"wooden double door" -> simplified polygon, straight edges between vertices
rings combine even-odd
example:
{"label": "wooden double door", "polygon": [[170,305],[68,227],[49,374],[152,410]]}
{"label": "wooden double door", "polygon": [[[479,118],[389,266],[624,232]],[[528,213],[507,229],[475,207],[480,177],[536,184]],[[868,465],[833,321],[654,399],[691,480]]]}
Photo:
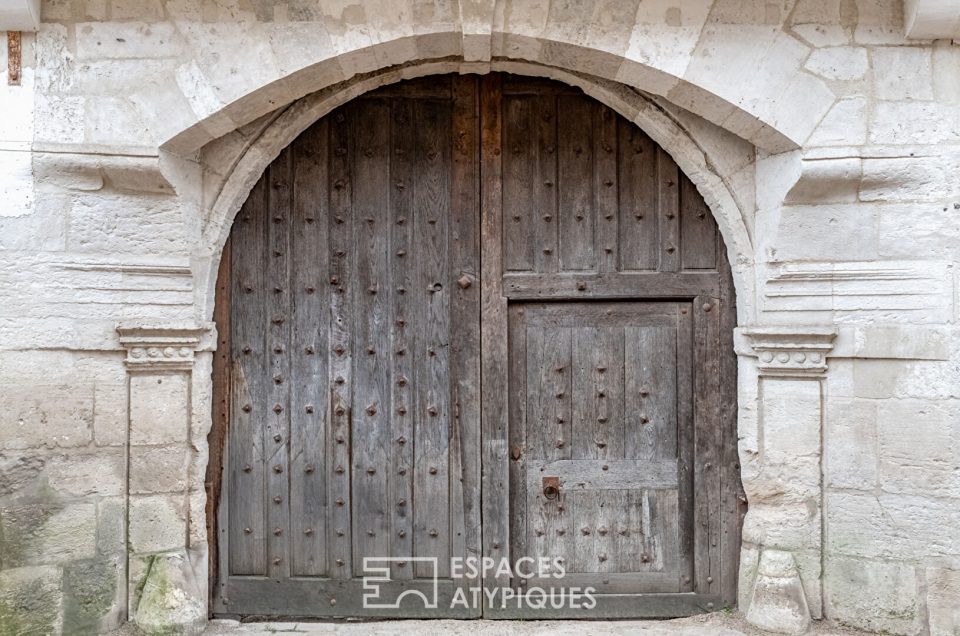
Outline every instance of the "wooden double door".
{"label": "wooden double door", "polygon": [[668,155],[637,127],[576,89],[550,81],[495,75],[435,77],[393,85],[359,97],[316,122],[270,165],[239,212],[221,263],[216,314],[222,342],[215,361],[215,422],[210,473],[213,607],[216,614],[292,616],[550,617],[681,616],[734,603],[742,505],[735,427],[734,297],[723,244],[706,203]]}

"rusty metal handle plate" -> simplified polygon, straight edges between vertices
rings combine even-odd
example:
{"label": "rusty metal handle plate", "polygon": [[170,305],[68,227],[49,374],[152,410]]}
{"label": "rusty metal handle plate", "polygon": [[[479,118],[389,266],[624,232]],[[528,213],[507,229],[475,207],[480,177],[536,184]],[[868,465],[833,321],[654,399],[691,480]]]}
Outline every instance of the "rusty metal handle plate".
{"label": "rusty metal handle plate", "polygon": [[558,477],[544,477],[542,480],[542,491],[545,498],[549,500],[553,500],[558,498],[560,493],[560,481]]}

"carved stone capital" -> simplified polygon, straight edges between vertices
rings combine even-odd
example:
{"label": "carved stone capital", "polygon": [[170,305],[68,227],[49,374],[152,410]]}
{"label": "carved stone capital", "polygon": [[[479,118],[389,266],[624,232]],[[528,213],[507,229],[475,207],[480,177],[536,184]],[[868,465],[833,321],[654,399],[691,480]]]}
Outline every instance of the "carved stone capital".
{"label": "carved stone capital", "polygon": [[760,374],[768,376],[787,376],[802,377],[822,375],[827,369],[827,355],[831,350],[838,331],[833,327],[806,327],[772,326],[770,327],[749,327],[738,329],[739,333],[750,344],[750,350],[740,352],[757,357]]}
{"label": "carved stone capital", "polygon": [[210,343],[215,330],[212,322],[168,325],[128,324],[118,325],[117,330],[120,336],[120,342],[127,351],[126,365],[130,372],[182,371],[188,371],[193,368],[196,351],[212,349]]}

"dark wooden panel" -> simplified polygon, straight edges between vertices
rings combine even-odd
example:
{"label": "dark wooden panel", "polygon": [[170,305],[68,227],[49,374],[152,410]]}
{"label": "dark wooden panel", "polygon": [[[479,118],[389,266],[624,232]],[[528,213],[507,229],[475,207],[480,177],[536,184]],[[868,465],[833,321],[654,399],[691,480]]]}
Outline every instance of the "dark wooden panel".
{"label": "dark wooden panel", "polygon": [[[568,86],[538,79],[491,75],[429,78],[378,89],[339,108],[309,129],[268,168],[239,215],[229,243],[229,291],[219,290],[217,313],[230,354],[218,362],[219,433],[226,437],[220,515],[220,581],[213,606],[219,611],[296,615],[442,616],[415,609],[365,610],[358,605],[364,556],[390,556],[391,591],[418,588],[433,571],[418,558],[435,557],[445,578],[450,556],[561,556],[569,567],[565,585],[595,585],[601,594],[590,617],[683,615],[735,600],[742,506],[736,443],[736,362],[732,352],[734,297],[722,241],[704,200],[668,155],[632,124]],[[543,493],[543,471],[557,472],[566,485],[555,500]],[[466,582],[444,580],[441,597]],[[586,616],[575,609],[533,615]],[[510,578],[492,576],[487,586],[510,585]],[[449,615],[477,616],[480,608],[459,609]]]}
{"label": "dark wooden panel", "polygon": [[328,261],[318,255],[318,247],[328,245],[328,200],[326,194],[328,180],[327,143],[329,122],[325,118],[293,148],[292,207],[290,220],[292,265],[288,292],[291,304],[291,331],[289,343],[277,343],[278,353],[289,358],[290,412],[289,502],[290,510],[290,574],[296,576],[317,576],[328,572],[326,547],[328,540],[327,516],[329,509],[326,484],[328,454],[327,450],[328,390],[329,375],[326,357],[315,353],[328,350],[328,329],[320,329],[329,306],[330,286],[326,282]]}

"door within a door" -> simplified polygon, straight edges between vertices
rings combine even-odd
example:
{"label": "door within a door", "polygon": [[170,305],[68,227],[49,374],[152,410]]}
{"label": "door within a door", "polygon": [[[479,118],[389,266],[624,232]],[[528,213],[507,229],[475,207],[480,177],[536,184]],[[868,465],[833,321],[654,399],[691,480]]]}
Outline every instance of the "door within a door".
{"label": "door within a door", "polygon": [[271,163],[237,216],[220,266],[216,320],[222,343],[215,359],[215,403],[210,465],[211,588],[216,615],[331,617],[673,617],[719,608],[735,599],[741,514],[735,423],[734,297],[722,239],[702,197],[664,151],[634,125],[572,87],[544,80],[492,74],[425,78],[378,89],[341,106],[308,129]]}

